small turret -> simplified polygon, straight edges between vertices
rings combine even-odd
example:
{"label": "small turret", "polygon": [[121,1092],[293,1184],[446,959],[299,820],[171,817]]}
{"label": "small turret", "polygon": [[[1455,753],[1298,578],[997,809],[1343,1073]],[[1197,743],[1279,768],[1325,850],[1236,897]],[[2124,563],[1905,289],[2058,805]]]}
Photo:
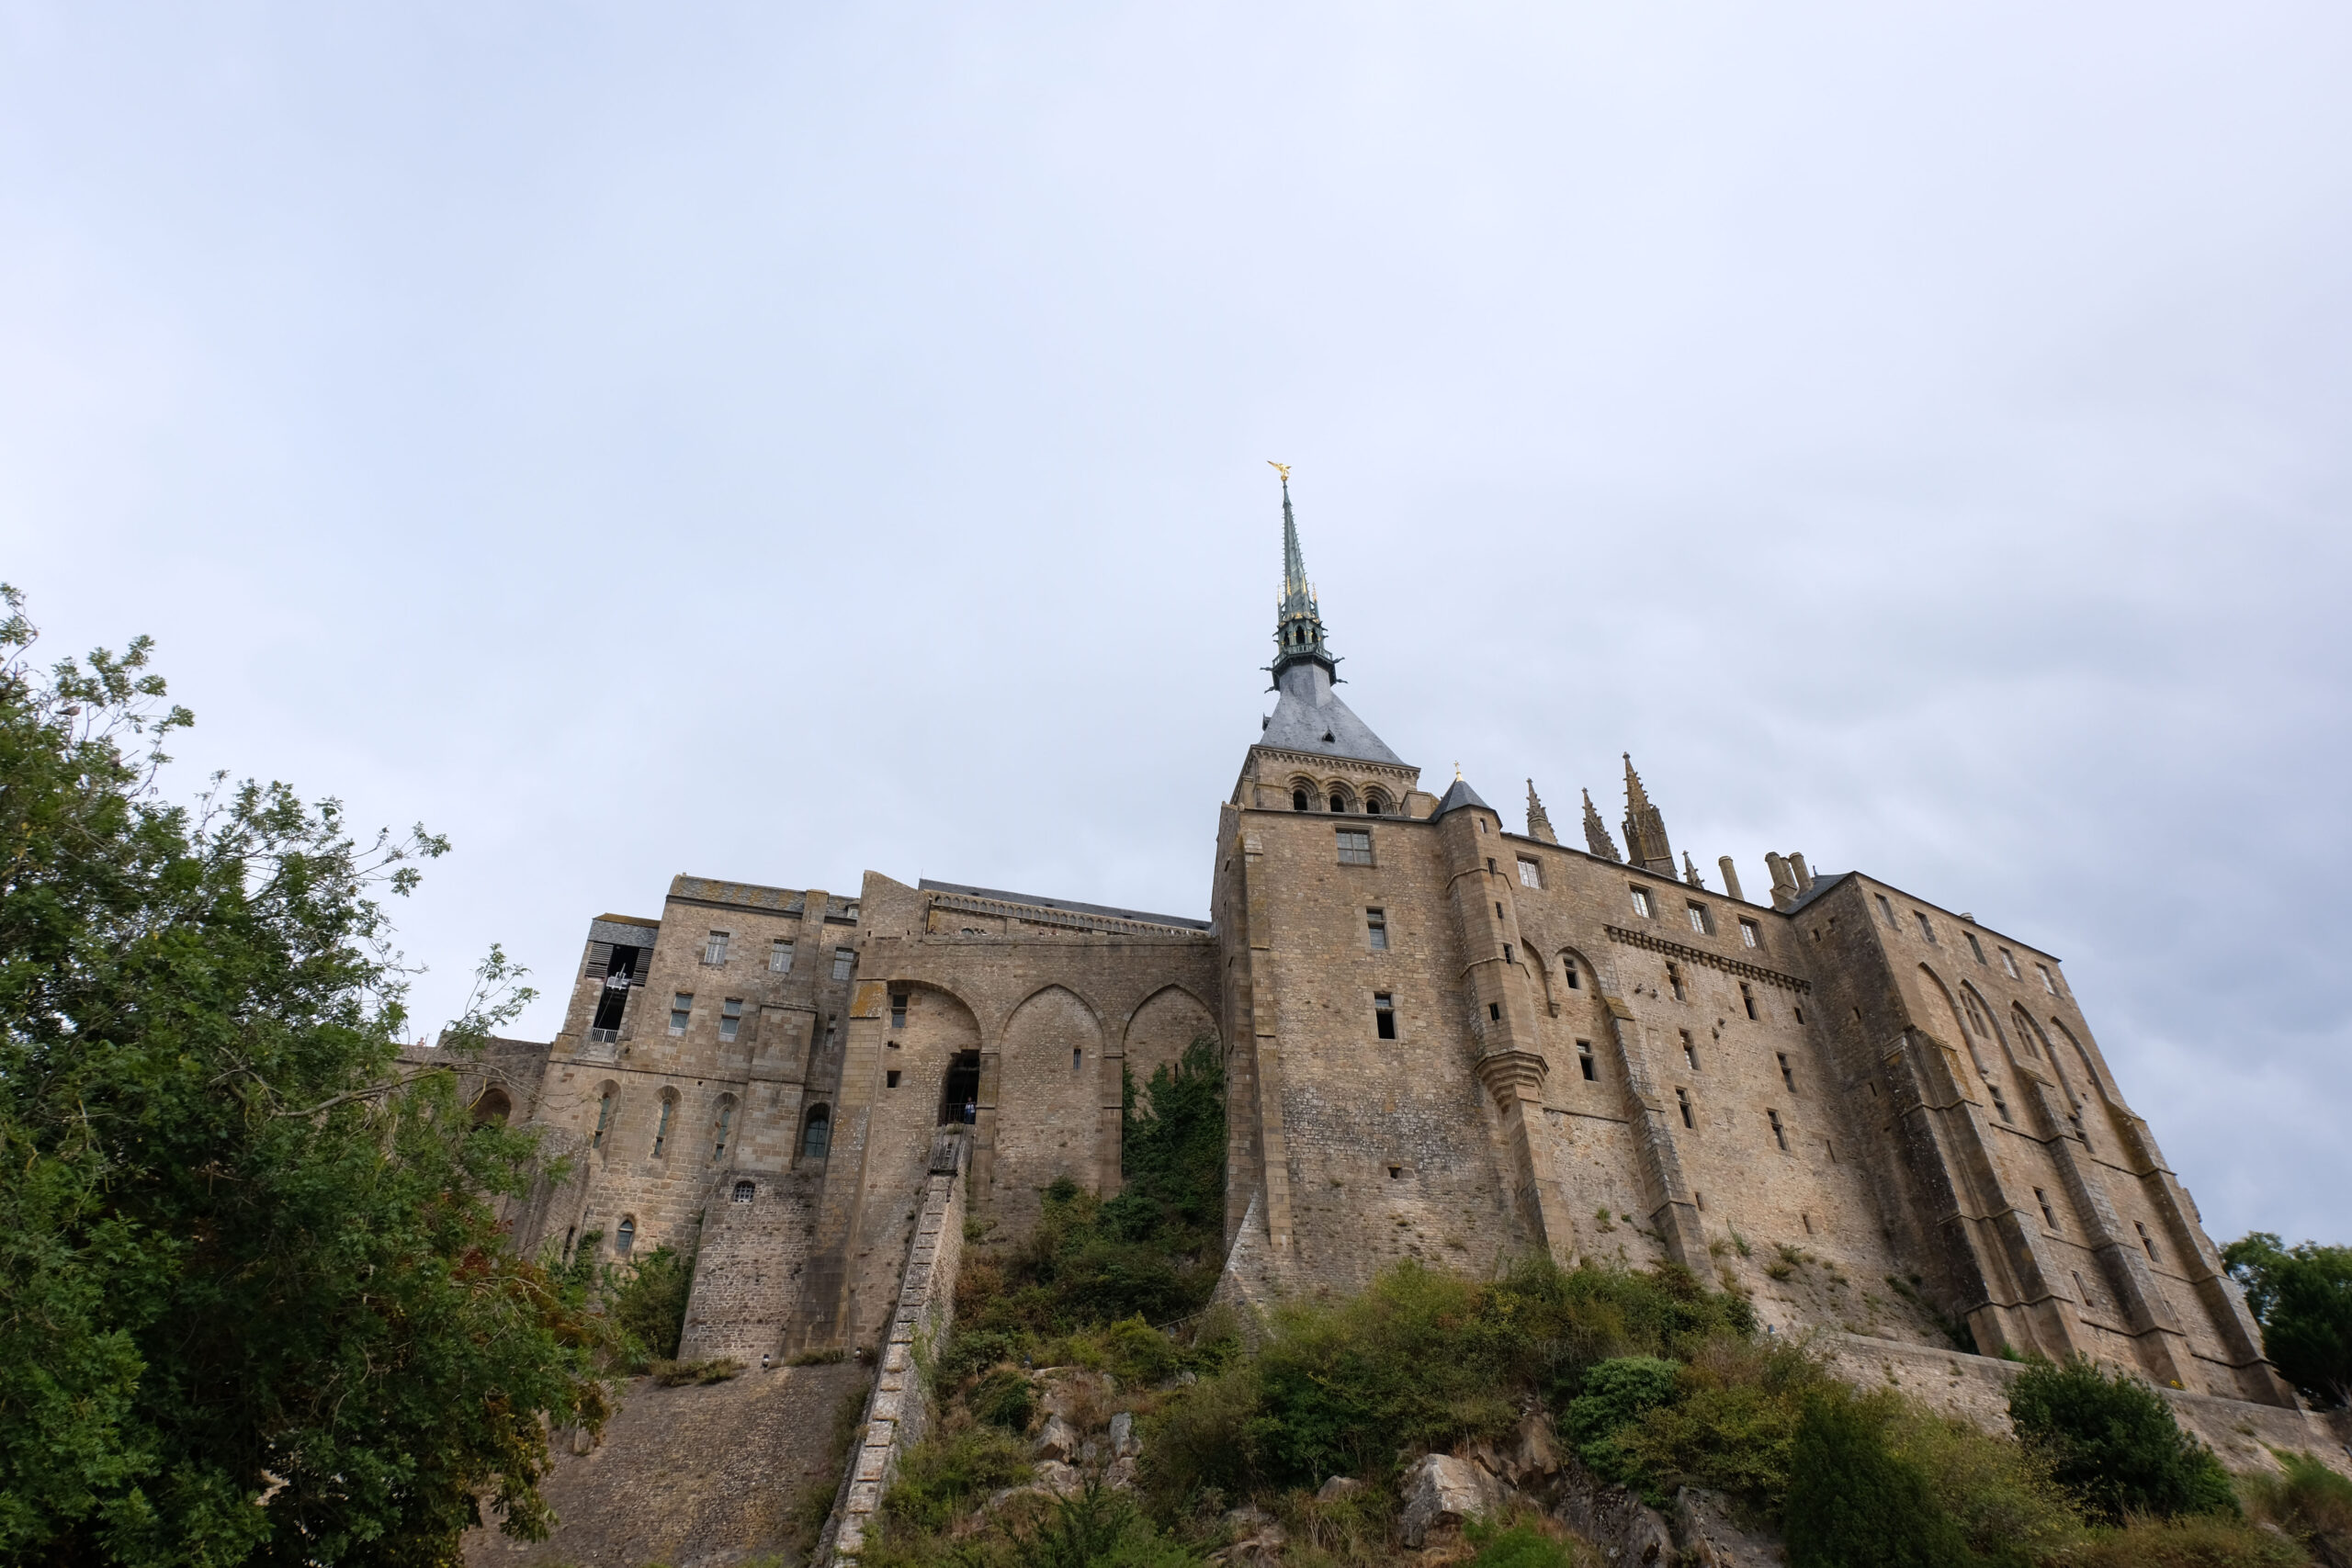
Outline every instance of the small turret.
{"label": "small turret", "polygon": [[1654,873],[1671,878],[1678,873],[1660,812],[1649,800],[1627,752],[1624,757],[1628,811],[1623,824],[1628,861]]}
{"label": "small turret", "polygon": [[1621,862],[1622,857],[1589,796],[1587,789],[1583,794],[1584,827],[1589,847],[1592,853],[1611,862]]}
{"label": "small turret", "polygon": [[1527,780],[1528,791],[1526,818],[1528,836],[1546,843],[1556,844],[1558,840],[1531,779]]}

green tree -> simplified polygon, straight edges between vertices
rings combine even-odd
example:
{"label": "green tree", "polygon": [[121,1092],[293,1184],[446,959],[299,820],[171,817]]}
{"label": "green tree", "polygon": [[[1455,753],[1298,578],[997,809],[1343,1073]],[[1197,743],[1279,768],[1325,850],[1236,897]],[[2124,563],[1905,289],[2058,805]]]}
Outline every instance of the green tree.
{"label": "green tree", "polygon": [[1794,1438],[1789,1494],[1782,1509],[1791,1568],[1963,1568],[1973,1561],[1959,1525],[1935,1498],[1924,1471],[1893,1452],[1886,1435],[1898,1404],[1887,1395],[1859,1396],[1834,1385],[1823,1385],[1809,1397]]}
{"label": "green tree", "polygon": [[2079,1499],[2087,1512],[2110,1524],[2132,1515],[2235,1514],[2238,1508],[2230,1478],[2211,1451],[2180,1427],[2165,1401],[2144,1382],[2080,1357],[2063,1363],[2038,1361],[2020,1373],[2011,1384],[2008,1408],[2018,1438],[2047,1460],[2052,1479]]}
{"label": "green tree", "polygon": [[2304,1242],[2288,1249],[2276,1233],[2253,1232],[2222,1248],[2222,1258],[2231,1274],[2245,1288],[2250,1309],[2263,1328],[2265,1353],[2281,1373],[2319,1404],[2341,1406],[2352,1402],[2352,1247]]}
{"label": "green tree", "polygon": [[[283,785],[214,785],[194,810],[166,803],[155,785],[163,739],[191,721],[149,669],[149,641],[38,670],[19,593],[0,590],[0,1562],[66,1564],[444,1563],[486,1494],[511,1533],[543,1536],[550,1517],[535,1486],[548,1462],[544,1424],[600,1423],[605,1404],[590,1362],[600,1328],[582,1287],[514,1254],[499,1234],[491,1199],[521,1190],[532,1169],[531,1142],[502,1126],[471,1127],[448,1071],[398,1069],[403,978],[379,896],[406,893],[445,842],[422,831],[355,842],[334,801],[307,805]],[[510,1018],[530,996],[494,948],[455,1046]]]}

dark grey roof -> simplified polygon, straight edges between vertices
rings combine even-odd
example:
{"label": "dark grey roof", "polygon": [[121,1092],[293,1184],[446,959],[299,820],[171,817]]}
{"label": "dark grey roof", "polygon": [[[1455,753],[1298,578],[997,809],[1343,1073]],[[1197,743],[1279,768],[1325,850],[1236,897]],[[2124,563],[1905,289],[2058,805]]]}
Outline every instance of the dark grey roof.
{"label": "dark grey roof", "polygon": [[1279,699],[1259,739],[1259,744],[1306,753],[1366,761],[1401,767],[1407,765],[1332,692],[1330,672],[1317,662],[1300,662],[1284,669],[1278,677]]}
{"label": "dark grey roof", "polygon": [[919,880],[919,890],[950,893],[1066,911],[1205,931],[1212,929],[1208,921],[1102,906],[996,889],[944,883],[926,878]]}
{"label": "dark grey roof", "polygon": [[1474,807],[1492,811],[1492,807],[1464,780],[1458,777],[1441,799],[1431,819],[1441,818],[1453,809],[1467,807]]}

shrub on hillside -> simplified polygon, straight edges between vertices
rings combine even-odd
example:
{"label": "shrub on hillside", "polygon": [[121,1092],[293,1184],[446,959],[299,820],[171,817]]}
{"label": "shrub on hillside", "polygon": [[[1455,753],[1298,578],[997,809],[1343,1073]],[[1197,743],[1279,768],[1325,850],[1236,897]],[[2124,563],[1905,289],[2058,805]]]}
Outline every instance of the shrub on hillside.
{"label": "shrub on hillside", "polygon": [[2301,1543],[2321,1568],[2352,1568],[2352,1482],[2309,1454],[2281,1454],[2282,1473],[2250,1477],[2245,1484],[2253,1515]]}
{"label": "shrub on hillside", "polygon": [[2237,1513],[2238,1506],[2227,1473],[2208,1448],[2181,1429],[2165,1401],[2143,1382],[2078,1357],[2063,1363],[2037,1362],[2019,1374],[2011,1386],[2008,1408],[2018,1438],[2047,1460],[2052,1478],[2068,1490],[2094,1517],[2112,1525],[2133,1514],[2169,1517],[2185,1515]]}
{"label": "shrub on hillside", "polygon": [[1924,1470],[1893,1451],[1886,1433],[1900,1405],[1892,1394],[1858,1395],[1836,1384],[1823,1384],[1809,1396],[1792,1444],[1791,1483],[1783,1507],[1784,1535],[1791,1568],[1967,1568],[1973,1560],[1956,1520],[1937,1501]]}

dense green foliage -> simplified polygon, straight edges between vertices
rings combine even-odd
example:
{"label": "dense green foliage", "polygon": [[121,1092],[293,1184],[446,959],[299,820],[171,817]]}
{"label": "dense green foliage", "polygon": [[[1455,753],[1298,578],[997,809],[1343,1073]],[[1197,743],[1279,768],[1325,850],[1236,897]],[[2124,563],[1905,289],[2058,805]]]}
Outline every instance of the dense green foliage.
{"label": "dense green foliage", "polygon": [[[605,1291],[607,1315],[619,1340],[619,1350],[630,1371],[643,1371],[652,1362],[676,1357],[692,1282],[694,1258],[663,1245],[626,1264],[607,1266]],[[594,1243],[578,1250],[582,1255],[594,1256]]]}
{"label": "dense green foliage", "polygon": [[[26,656],[34,636],[8,590],[0,680],[0,1562],[163,1564],[444,1562],[486,1494],[517,1533],[544,1531],[545,1425],[602,1421],[585,1290],[506,1247],[487,1198],[522,1190],[532,1145],[503,1126],[471,1127],[446,1070],[404,1078],[395,1068],[402,981],[377,894],[404,893],[442,842],[423,833],[354,843],[334,801],[307,806],[283,785],[220,787],[193,811],[164,803],[154,786],[162,738],[189,721],[146,668],[148,643],[39,671]],[[495,953],[484,976],[493,994],[457,1034],[458,1045],[513,1012],[493,995],[511,976]]]}
{"label": "dense green foliage", "polygon": [[1894,1451],[1887,1440],[1892,1400],[1858,1398],[1826,1384],[1810,1393],[1793,1439],[1789,1490],[1781,1511],[1791,1568],[1965,1568],[1972,1559],[1956,1523],[1934,1496],[1926,1472]]}
{"label": "dense green foliage", "polygon": [[2289,1381],[2321,1405],[2340,1406],[2352,1401],[2352,1247],[2304,1242],[2287,1248],[2275,1233],[2253,1232],[2224,1247],[2222,1256],[2230,1272],[2245,1289],[2248,1305],[2263,1329],[2265,1354]]}
{"label": "dense green foliage", "polygon": [[2306,1454],[2281,1454],[2282,1474],[2252,1478],[2249,1487],[2252,1512],[2304,1547],[2322,1568],[2352,1568],[2352,1481]]}
{"label": "dense green foliage", "polygon": [[2095,1517],[2113,1523],[2133,1515],[2235,1514],[2238,1506],[2229,1477],[2211,1450],[2181,1428],[2162,1398],[2143,1382],[2078,1358],[2064,1363],[2038,1362],[2020,1374],[2012,1384],[2008,1408],[2018,1438],[2047,1458],[2052,1476]]}

